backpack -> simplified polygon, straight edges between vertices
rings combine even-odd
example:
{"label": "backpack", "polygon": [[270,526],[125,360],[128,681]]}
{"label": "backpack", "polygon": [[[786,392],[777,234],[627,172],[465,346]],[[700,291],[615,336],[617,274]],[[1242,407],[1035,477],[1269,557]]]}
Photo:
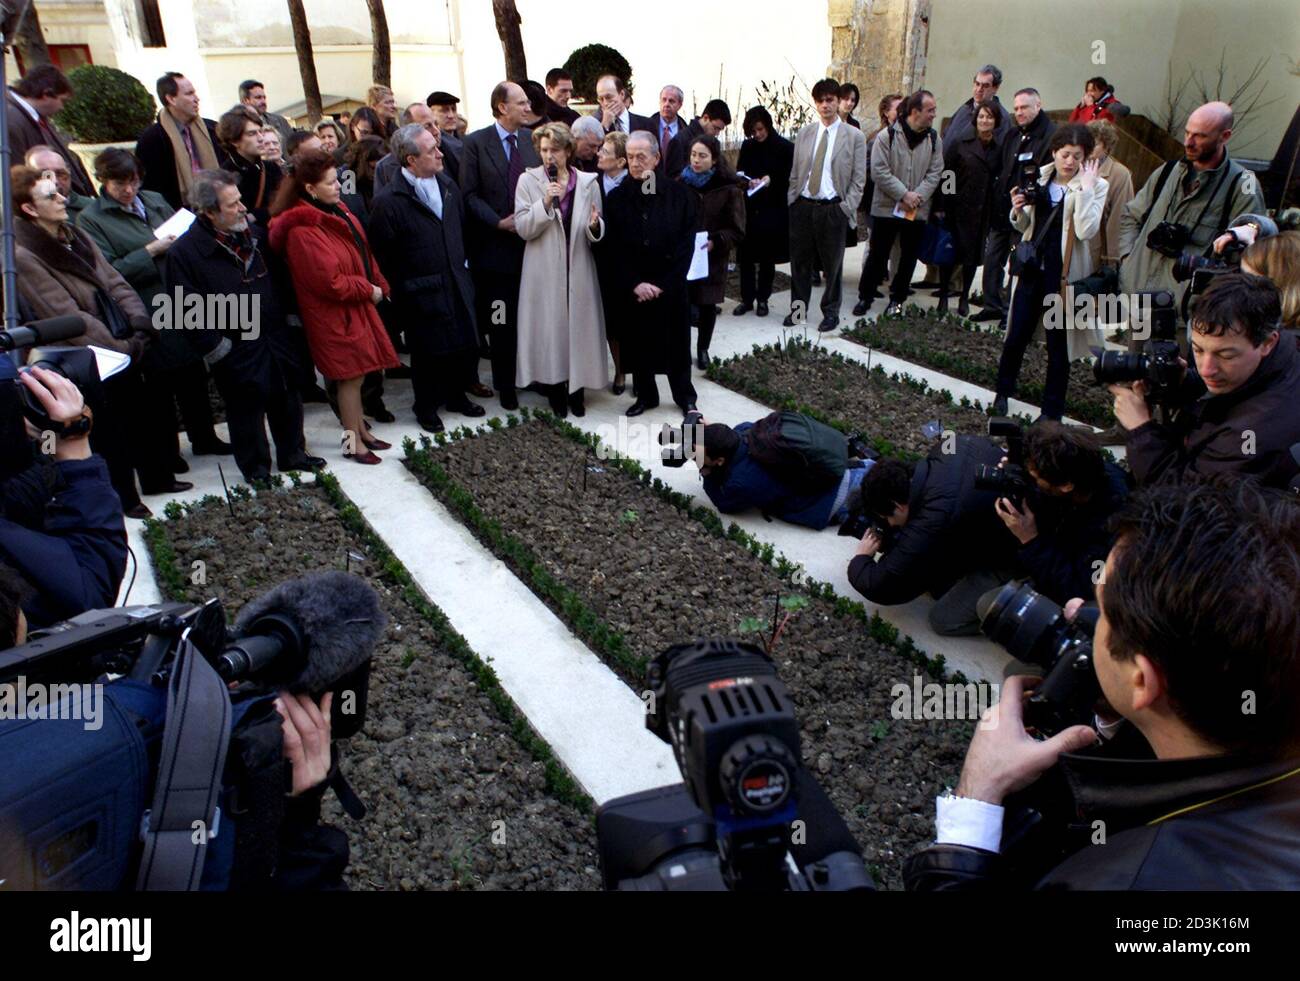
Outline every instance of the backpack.
{"label": "backpack", "polygon": [[745,435],[749,456],[797,492],[808,493],[827,491],[837,486],[843,477],[848,465],[848,440],[842,433],[805,415],[791,411],[776,411],[758,421]]}

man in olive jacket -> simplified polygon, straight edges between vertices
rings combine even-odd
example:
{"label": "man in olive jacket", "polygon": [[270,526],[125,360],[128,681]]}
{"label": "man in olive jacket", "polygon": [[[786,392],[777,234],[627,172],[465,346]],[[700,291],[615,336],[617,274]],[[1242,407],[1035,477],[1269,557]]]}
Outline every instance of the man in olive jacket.
{"label": "man in olive jacket", "polygon": [[[1118,251],[1120,258],[1119,284],[1122,294],[1163,289],[1175,292],[1180,317],[1185,286],[1172,278],[1177,254],[1200,255],[1243,213],[1264,213],[1264,199],[1258,179],[1228,155],[1227,144],[1232,134],[1233,111],[1226,103],[1212,102],[1195,109],[1186,125],[1184,159],[1169,162],[1153,172],[1142,189],[1118,215],[1120,229]],[[1176,253],[1171,256],[1151,247],[1150,235],[1164,222],[1187,230],[1182,242],[1171,242],[1165,249]]]}

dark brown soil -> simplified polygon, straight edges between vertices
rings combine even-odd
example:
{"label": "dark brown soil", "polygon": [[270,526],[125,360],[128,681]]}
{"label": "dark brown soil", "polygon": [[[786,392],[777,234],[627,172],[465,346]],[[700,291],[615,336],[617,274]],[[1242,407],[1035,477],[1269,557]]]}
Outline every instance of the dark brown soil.
{"label": "dark brown soil", "polygon": [[[162,526],[187,584],[185,600],[220,597],[231,617],[249,599],[283,580],[317,570],[349,566],[377,589],[390,624],[374,654],[366,728],[344,748],[343,770],[370,812],[359,824],[344,815],[332,793],[326,796],[325,821],[348,832],[352,859],[346,876],[352,888],[369,890],[534,889],[599,889],[592,819],[547,791],[543,767],[521,746],[464,664],[447,650],[437,630],[409,603],[360,538],[349,531],[320,488],[265,491],[253,500],[235,502],[239,520],[232,523],[224,501],[213,500]],[[188,586],[191,561],[206,561],[207,585]],[[505,844],[492,843],[495,829],[504,830]]]}
{"label": "dark brown soil", "polygon": [[[741,295],[739,268],[729,268],[725,289],[725,294],[729,301],[724,312],[730,313],[731,303],[740,301]],[[774,275],[772,291],[773,295],[791,290],[791,278],[785,273],[777,270]]]}
{"label": "dark brown soil", "polygon": [[[853,327],[843,332],[845,338],[990,389],[995,389],[998,364],[1003,346],[1003,331],[987,330],[953,315],[909,305],[901,317],[881,317],[874,321],[859,319]],[[1081,361],[1073,363],[1066,398],[1066,415],[1104,428],[1113,424],[1112,400],[1105,389],[1093,385],[1090,363]],[[1045,346],[1033,342],[1026,352],[1019,379],[1019,398],[1040,405],[1046,376],[1047,359]]]}
{"label": "dark brown soil", "polygon": [[919,383],[888,375],[878,366],[871,368],[798,337],[783,345],[755,346],[752,353],[711,365],[708,378],[776,408],[797,409],[849,432],[860,432],[874,441],[881,452],[913,457],[925,454],[943,430],[974,434],[987,432],[987,419],[980,408],[967,402],[953,402],[946,392],[937,392]]}
{"label": "dark brown soil", "polygon": [[[469,508],[461,489],[467,489],[477,511],[466,523],[577,631],[591,634],[593,618],[618,633],[631,658],[606,658],[631,688],[642,691],[645,680],[628,661],[649,658],[670,644],[711,636],[737,636],[746,617],[771,622],[777,597],[796,590],[740,543],[714,533],[635,478],[540,420],[418,452],[407,465],[458,514]],[[902,861],[932,838],[934,796],[957,777],[971,731],[966,721],[900,721],[891,718],[891,686],[927,675],[897,647],[874,639],[861,619],[823,599],[810,597],[809,605],[792,616],[775,651],[777,667],[799,705],[805,763],[819,777],[865,851],[879,886],[900,888]],[[523,574],[517,544],[521,543],[563,591],[539,589],[536,571]],[[852,543],[827,531],[825,545],[851,555]],[[516,541],[505,545],[484,527],[492,522]],[[435,472],[449,474],[452,484],[439,487]]]}

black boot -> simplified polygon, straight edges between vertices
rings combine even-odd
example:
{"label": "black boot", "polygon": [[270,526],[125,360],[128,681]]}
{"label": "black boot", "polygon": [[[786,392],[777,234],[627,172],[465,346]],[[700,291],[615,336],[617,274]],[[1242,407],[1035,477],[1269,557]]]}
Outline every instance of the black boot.
{"label": "black boot", "polygon": [[580,388],[568,395],[568,407],[575,417],[581,417],[585,416],[585,390]]}
{"label": "black boot", "polygon": [[949,294],[946,292],[942,292],[939,297],[939,301],[937,305],[938,312],[943,313],[947,313],[949,308]]}
{"label": "black boot", "polygon": [[698,327],[697,352],[697,367],[702,371],[706,371],[710,363],[709,348],[715,325]]}

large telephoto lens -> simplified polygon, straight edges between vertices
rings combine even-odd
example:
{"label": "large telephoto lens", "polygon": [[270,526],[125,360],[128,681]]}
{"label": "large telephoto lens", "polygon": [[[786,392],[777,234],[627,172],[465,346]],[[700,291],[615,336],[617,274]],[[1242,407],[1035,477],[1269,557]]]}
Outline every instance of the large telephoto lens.
{"label": "large telephoto lens", "polygon": [[1094,359],[1093,370],[1095,381],[1100,385],[1141,380],[1146,378],[1148,373],[1148,363],[1146,355],[1126,352],[1104,351]]}

